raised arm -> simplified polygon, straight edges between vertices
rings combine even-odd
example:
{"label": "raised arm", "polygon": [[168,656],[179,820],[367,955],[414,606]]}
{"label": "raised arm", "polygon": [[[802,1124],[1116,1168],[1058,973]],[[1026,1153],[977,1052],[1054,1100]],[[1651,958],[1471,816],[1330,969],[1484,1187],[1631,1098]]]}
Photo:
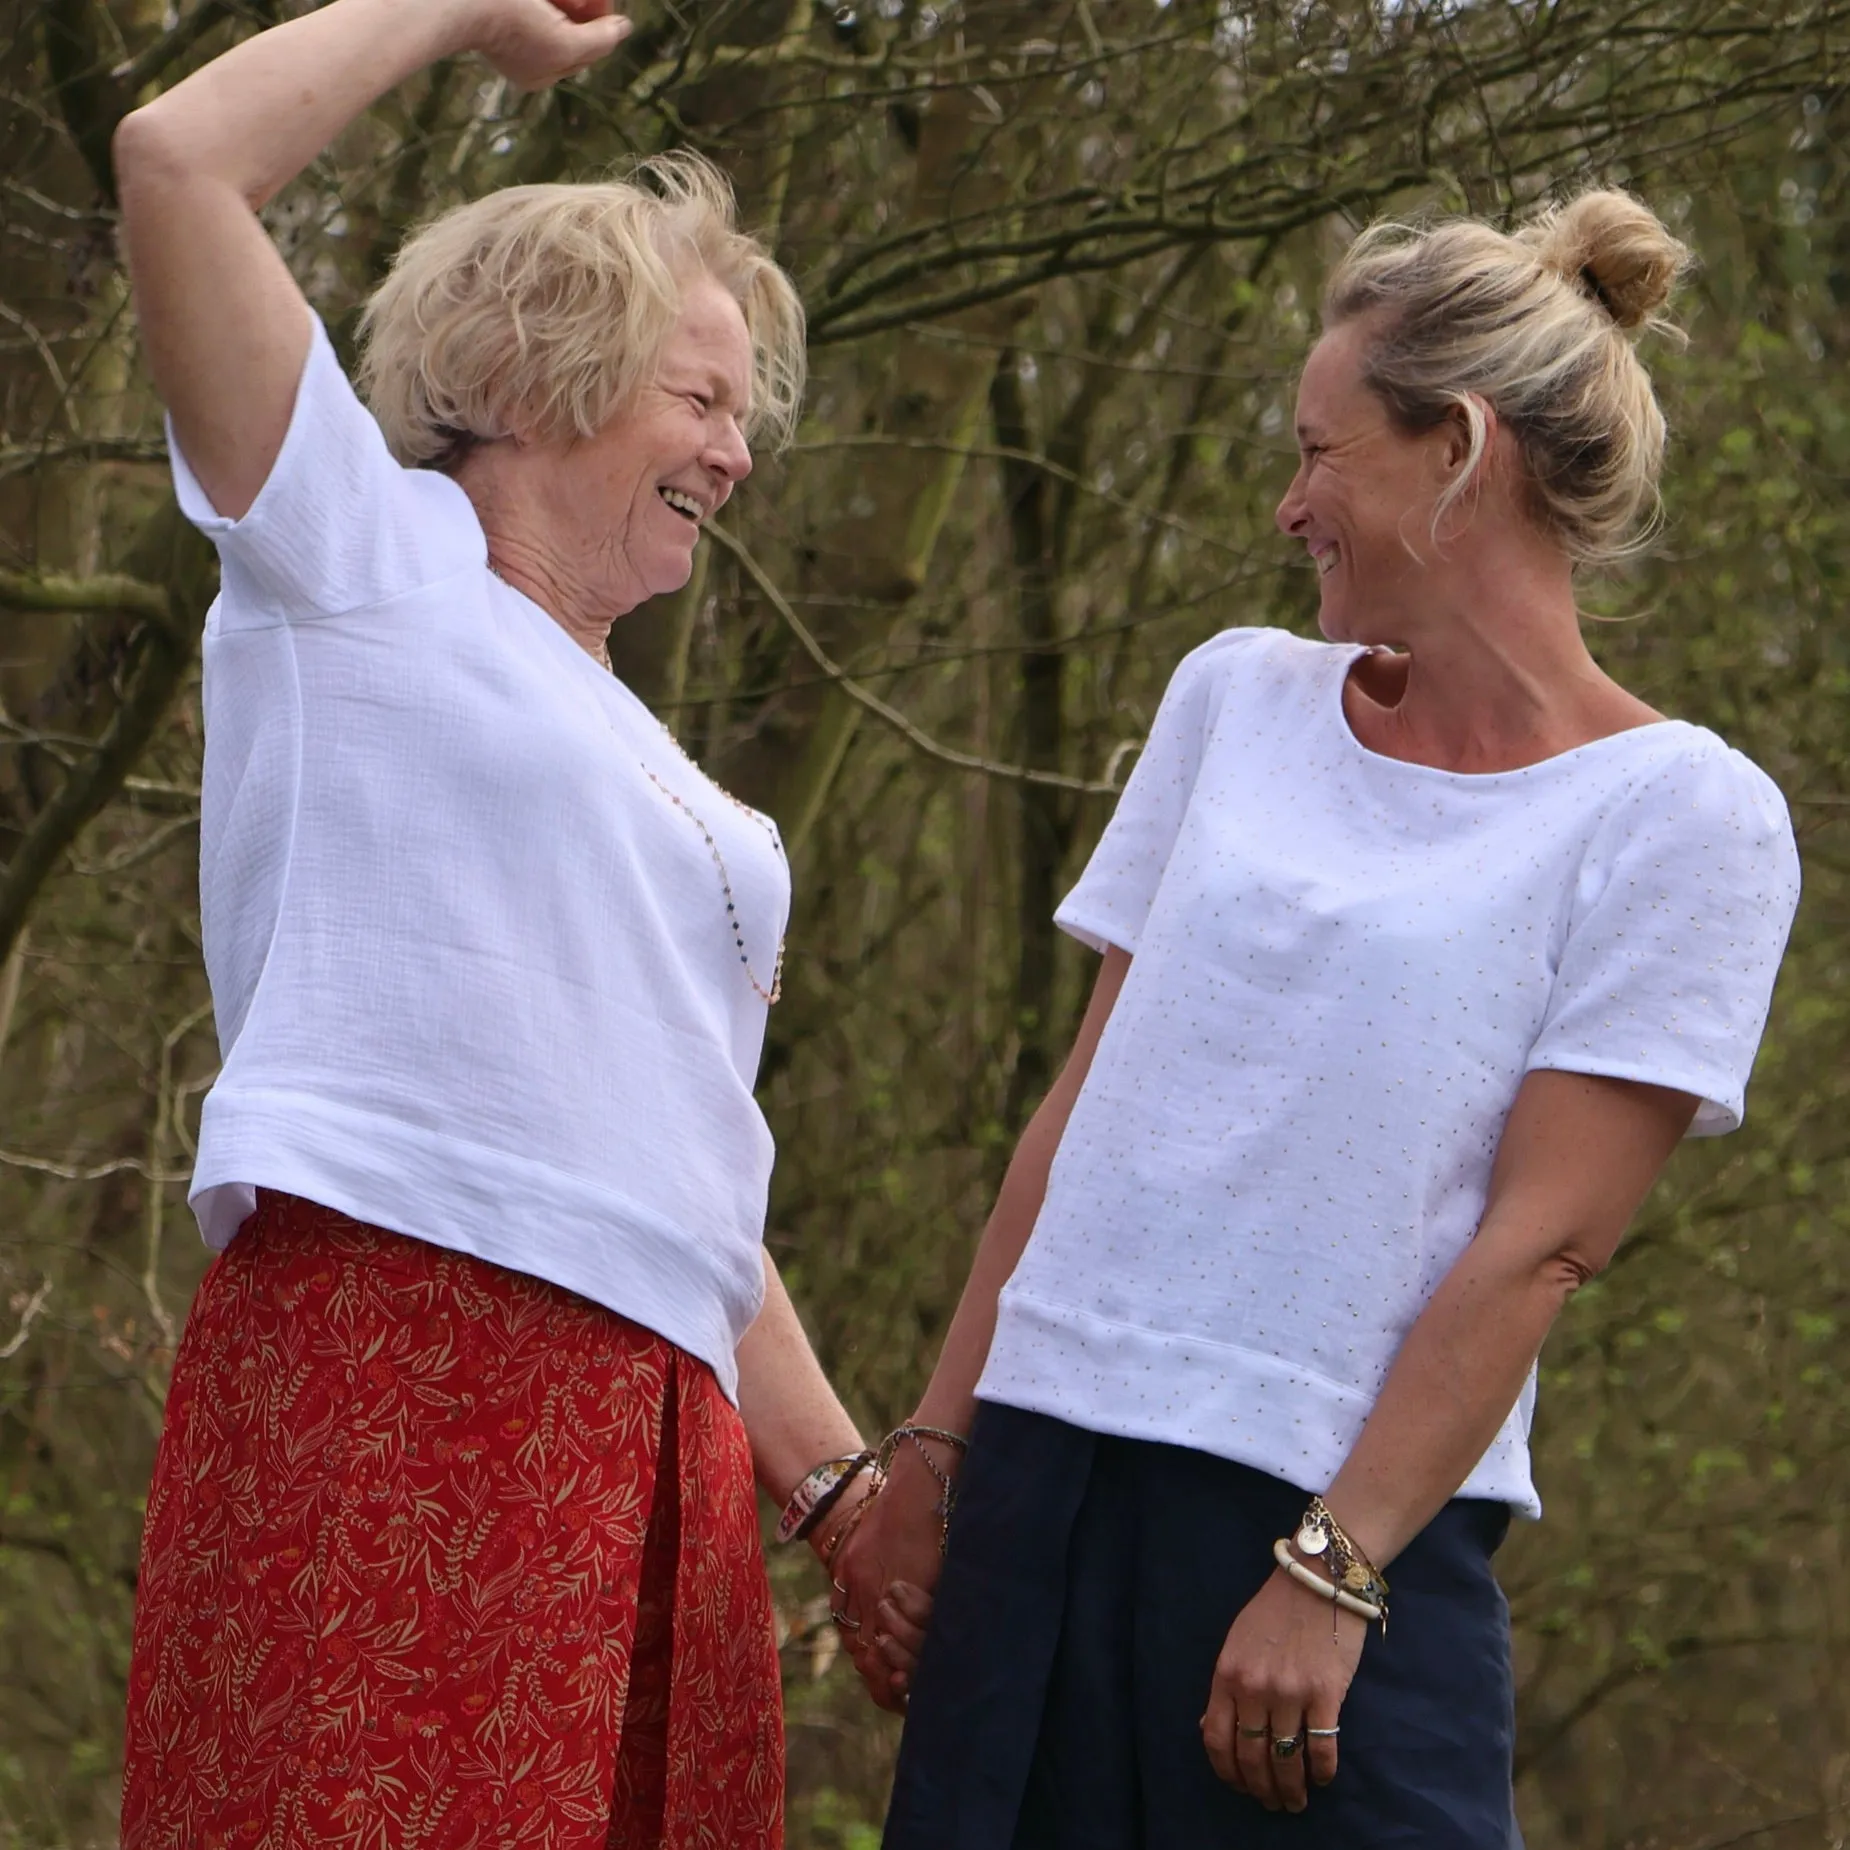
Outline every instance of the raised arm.
{"label": "raised arm", "polygon": [[[1538,1070],[1524,1080],[1502,1136],[1480,1228],[1408,1333],[1356,1444],[1324,1495],[1331,1512],[1372,1561],[1384,1571],[1457,1490],[1508,1418],[1549,1329],[1574,1291],[1608,1264],[1628,1224],[1693,1118],[1698,1101],[1681,1091],[1567,1072]],[[1278,1571],[1235,1621],[1219,1660],[1202,1729],[1209,1756],[1220,1775],[1270,1804],[1300,1809],[1305,1799],[1302,1762],[1279,1762],[1262,1752],[1267,1743],[1238,1740],[1234,1717],[1303,1713],[1312,1728],[1332,1728],[1362,1651],[1363,1621],[1337,1613],[1342,1648],[1331,1650],[1332,1610]],[[1325,1784],[1336,1772],[1336,1742],[1326,1737],[1310,1741],[1311,1779]]]}
{"label": "raised arm", "polygon": [[581,70],[613,50],[630,28],[598,0],[335,0],[320,10],[250,38],[121,122],[114,145],[127,259],[149,368],[195,476],[221,515],[242,518],[271,470],[286,432],[310,337],[308,305],[255,213],[380,95],[439,58],[478,50],[512,83],[535,89]]}

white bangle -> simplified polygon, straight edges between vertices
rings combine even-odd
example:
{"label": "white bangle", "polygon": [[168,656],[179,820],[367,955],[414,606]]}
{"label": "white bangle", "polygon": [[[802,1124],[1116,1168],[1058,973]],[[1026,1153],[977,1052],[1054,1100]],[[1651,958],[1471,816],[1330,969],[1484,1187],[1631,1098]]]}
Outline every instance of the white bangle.
{"label": "white bangle", "polygon": [[1352,1594],[1320,1576],[1297,1560],[1292,1553],[1289,1539],[1281,1537],[1275,1541],[1273,1550],[1275,1561],[1299,1584],[1347,1611],[1370,1621],[1384,1622],[1385,1614],[1379,1605]]}

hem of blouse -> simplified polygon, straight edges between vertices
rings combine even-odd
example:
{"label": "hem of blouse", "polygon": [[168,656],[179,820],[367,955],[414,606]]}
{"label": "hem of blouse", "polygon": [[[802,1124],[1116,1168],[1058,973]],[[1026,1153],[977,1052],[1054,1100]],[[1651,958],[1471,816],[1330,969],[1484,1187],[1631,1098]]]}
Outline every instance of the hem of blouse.
{"label": "hem of blouse", "polygon": [[[1371,1396],[1283,1358],[1190,1334],[1155,1331],[1114,1321],[1095,1312],[1037,1299],[1011,1286],[1002,1295],[996,1332],[975,1397],[1059,1419],[1104,1436],[1173,1444],[1252,1467],[1313,1493],[1327,1488],[1348,1456],[1374,1403]],[[1532,1480],[1520,1402],[1494,1443],[1453,1495],[1504,1502],[1520,1517],[1539,1519],[1542,1507]],[[1269,1417],[1255,1416],[1252,1406],[1262,1394],[1281,1409]],[[1072,1378],[1082,1368],[1093,1380],[1083,1391]]]}
{"label": "hem of blouse", "polygon": [[362,1221],[542,1279],[638,1322],[709,1366],[730,1402],[738,1403],[737,1343],[763,1303],[761,1241],[730,1256],[618,1191],[522,1157],[296,1091],[214,1088],[202,1108],[198,1157],[188,1196],[208,1247],[223,1250],[251,1210],[258,1187],[293,1194]]}

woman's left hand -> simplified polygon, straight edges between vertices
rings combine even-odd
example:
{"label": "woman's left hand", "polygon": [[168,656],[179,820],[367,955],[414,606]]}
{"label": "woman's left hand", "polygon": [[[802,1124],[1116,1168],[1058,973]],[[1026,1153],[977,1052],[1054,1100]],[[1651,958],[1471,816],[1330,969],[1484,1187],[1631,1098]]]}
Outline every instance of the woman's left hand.
{"label": "woman's left hand", "polygon": [[[1307,1736],[1306,1729],[1337,1730],[1342,1703],[1359,1663],[1367,1626],[1364,1619],[1324,1604],[1280,1571],[1275,1572],[1237,1617],[1219,1654],[1201,1727],[1206,1752],[1217,1775],[1272,1810],[1303,1811],[1308,1801],[1308,1784],[1326,1785],[1335,1777],[1339,1760],[1337,1735]],[[1296,1742],[1289,1754],[1279,1755],[1275,1743]]]}

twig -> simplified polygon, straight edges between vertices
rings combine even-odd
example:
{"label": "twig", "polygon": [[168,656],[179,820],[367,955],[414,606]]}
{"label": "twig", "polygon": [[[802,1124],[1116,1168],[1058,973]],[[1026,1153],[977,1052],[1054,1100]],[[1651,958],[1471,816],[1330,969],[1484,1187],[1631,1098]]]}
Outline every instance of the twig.
{"label": "twig", "polygon": [[1820,1807],[1753,1826],[1725,1838],[1711,1839],[1696,1847],[1696,1850],[1728,1850],[1791,1825],[1816,1821],[1826,1814]]}
{"label": "twig", "polygon": [[26,610],[77,613],[111,611],[125,611],[170,631],[173,621],[170,599],[163,588],[126,575],[103,574],[87,577],[24,574],[0,568],[0,605]]}
{"label": "twig", "polygon": [[26,933],[22,931],[0,969],[0,1064],[4,1064],[4,1057],[17,1005],[23,974]]}
{"label": "twig", "polygon": [[75,418],[68,401],[68,385],[62,369],[43,334],[34,323],[5,304],[0,302],[0,318],[17,327],[31,347],[39,356],[47,370],[55,387],[68,425],[75,431]]}
{"label": "twig", "polygon": [[0,1360],[9,1359],[23,1347],[32,1323],[48,1300],[52,1289],[52,1279],[46,1276],[24,1306],[18,1328],[6,1344],[0,1346]]}
{"label": "twig", "polygon": [[907,739],[914,747],[938,761],[993,777],[1090,794],[1119,795],[1118,785],[997,762],[944,745],[846,673],[833,661],[741,541],[711,522],[704,530],[737,560],[818,668],[847,696]]}
{"label": "twig", "polygon": [[227,0],[201,0],[201,4],[137,55],[116,65],[109,74],[131,93],[158,79],[171,65],[186,55],[200,38],[234,10]]}
{"label": "twig", "polygon": [[151,1182],[175,1183],[189,1180],[189,1171],[176,1171],[151,1174],[146,1163],[139,1157],[119,1158],[88,1166],[64,1163],[22,1152],[0,1149],[0,1164],[49,1175],[61,1180],[87,1183],[122,1173],[133,1173]]}
{"label": "twig", "polygon": [[176,1101],[173,1073],[174,1055],[182,1040],[213,1013],[210,999],[195,1007],[162,1038],[156,1111],[148,1142],[148,1185],[145,1263],[141,1281],[144,1296],[169,1348],[177,1341],[177,1330],[159,1292],[159,1271],[164,1225],[164,1185],[160,1180],[166,1160],[168,1135]]}
{"label": "twig", "polygon": [[28,828],[0,877],[0,956],[9,953],[36,896],[67,847],[114,796],[162,717],[192,653],[174,634],[163,594],[163,620],[147,622],[138,633],[139,646],[122,701],[92,753],[71,771]]}
{"label": "twig", "polygon": [[0,446],[0,480],[59,464],[113,462],[157,464],[167,461],[168,451],[163,441],[145,439],[81,438],[33,445]]}

